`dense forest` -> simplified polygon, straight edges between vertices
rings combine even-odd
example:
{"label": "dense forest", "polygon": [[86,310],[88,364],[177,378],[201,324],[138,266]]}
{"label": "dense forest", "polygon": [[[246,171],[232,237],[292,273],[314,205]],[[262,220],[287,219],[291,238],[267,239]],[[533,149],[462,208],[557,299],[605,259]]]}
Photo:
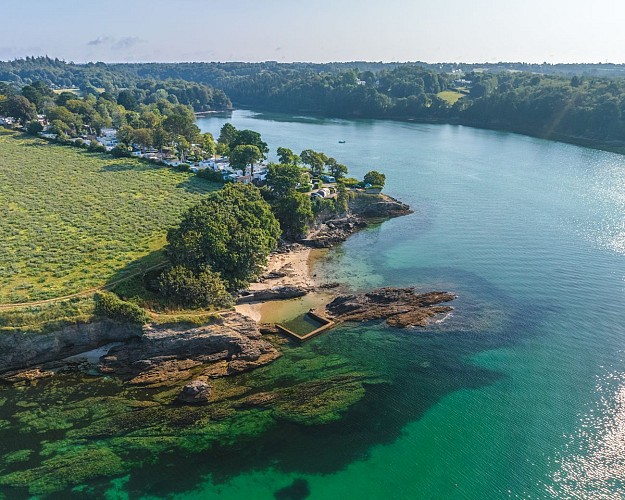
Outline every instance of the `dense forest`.
{"label": "dense forest", "polygon": [[473,65],[463,64],[387,63],[361,62],[318,64],[308,63],[175,63],[115,64],[93,63],[79,65],[45,57],[0,62],[0,80],[15,86],[41,81],[55,88],[76,87],[85,92],[130,93],[136,102],[146,104],[160,92],[176,96],[177,103],[192,106],[195,111],[228,108],[231,100],[237,106],[281,112],[308,113],[339,117],[379,118],[460,124],[505,130],[611,148],[625,147],[625,66],[608,64],[582,65],[531,65],[520,63],[506,63]]}

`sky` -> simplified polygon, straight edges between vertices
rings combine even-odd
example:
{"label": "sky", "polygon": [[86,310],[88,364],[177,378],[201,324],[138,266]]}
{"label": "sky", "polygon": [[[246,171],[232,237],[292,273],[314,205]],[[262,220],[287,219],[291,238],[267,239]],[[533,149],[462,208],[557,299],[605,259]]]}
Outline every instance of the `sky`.
{"label": "sky", "polygon": [[621,0],[445,0],[309,0],[304,2],[296,0],[31,0],[21,1],[5,0],[1,10],[0,61],[41,54],[73,62],[197,61],[306,61],[317,62],[362,60],[373,61],[476,62],[602,62],[625,63],[625,45],[622,34],[625,23],[625,3]]}

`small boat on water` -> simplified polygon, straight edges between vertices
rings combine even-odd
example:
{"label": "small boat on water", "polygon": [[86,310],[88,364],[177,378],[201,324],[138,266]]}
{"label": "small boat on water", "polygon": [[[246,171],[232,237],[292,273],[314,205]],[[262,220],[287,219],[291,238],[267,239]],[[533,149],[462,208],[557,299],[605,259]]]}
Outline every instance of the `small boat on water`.
{"label": "small boat on water", "polygon": [[344,140],[339,140],[338,142],[339,144],[343,144],[347,142]]}

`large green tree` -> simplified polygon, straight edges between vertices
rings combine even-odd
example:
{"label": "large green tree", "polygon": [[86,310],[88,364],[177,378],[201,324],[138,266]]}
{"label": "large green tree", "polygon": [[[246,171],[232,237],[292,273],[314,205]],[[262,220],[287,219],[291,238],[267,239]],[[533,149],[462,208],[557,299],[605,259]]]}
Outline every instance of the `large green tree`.
{"label": "large green tree", "polygon": [[295,165],[299,164],[301,160],[299,156],[294,153],[291,149],[282,147],[277,147],[277,153],[280,163],[286,165],[291,164],[295,164]]}
{"label": "large green tree", "polygon": [[302,183],[302,169],[296,165],[292,164],[272,164],[268,165],[267,182],[277,198],[282,198],[288,196]]}
{"label": "large green tree", "polygon": [[297,192],[298,186],[304,182],[302,168],[294,164],[270,164],[268,170],[267,183],[270,188],[267,195],[270,199],[271,206],[283,232],[283,237],[288,240],[296,240],[305,235],[313,219],[312,205],[309,194]]}
{"label": "large green tree", "polygon": [[234,141],[229,144],[231,150],[241,145],[251,145],[256,146],[263,155],[263,158],[269,151],[268,146],[266,142],[262,141],[261,135],[257,131],[247,130],[238,130]]}
{"label": "large green tree", "polygon": [[309,149],[301,151],[300,157],[303,163],[309,166],[312,174],[316,176],[323,174],[324,169],[327,159],[326,155],[322,153]]}
{"label": "large green tree", "polygon": [[276,246],[280,233],[280,227],[267,202],[262,198],[259,189],[252,185],[236,184],[228,184],[222,189],[210,194],[201,202],[187,211],[178,227],[170,230],[167,238],[169,243],[167,253],[172,264],[184,266],[196,274],[206,269],[219,273],[231,292],[247,287],[250,281],[261,273],[268,255]]}
{"label": "large green tree", "polygon": [[21,95],[10,95],[6,101],[5,108],[8,115],[13,117],[18,120],[23,124],[25,124],[29,121],[36,118],[37,116],[35,105],[30,102],[27,98]]}
{"label": "large green tree", "polygon": [[336,179],[340,179],[344,177],[348,173],[348,169],[345,165],[341,164],[333,157],[329,157],[326,161],[326,165],[331,175],[335,177]]}
{"label": "large green tree", "polygon": [[225,146],[230,149],[230,145],[233,143],[237,136],[237,130],[231,123],[227,122],[221,128],[217,143]]}
{"label": "large green tree", "polygon": [[313,219],[313,214],[311,200],[309,194],[292,191],[286,196],[277,198],[271,201],[271,205],[274,213],[279,222],[283,232],[283,237],[287,240],[296,240],[305,236]]}
{"label": "large green tree", "polygon": [[264,158],[262,153],[255,145],[239,145],[234,147],[230,153],[230,165],[235,168],[245,169],[248,165],[252,165]]}

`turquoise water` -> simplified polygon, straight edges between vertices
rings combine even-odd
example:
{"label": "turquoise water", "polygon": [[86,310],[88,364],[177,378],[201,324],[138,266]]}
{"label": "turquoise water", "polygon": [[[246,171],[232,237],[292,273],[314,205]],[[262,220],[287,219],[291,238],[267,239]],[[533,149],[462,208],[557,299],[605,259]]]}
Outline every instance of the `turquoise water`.
{"label": "turquoise water", "polygon": [[[142,429],[138,406],[128,413],[113,395],[133,392],[101,378],[90,389],[69,378],[61,389],[47,390],[54,381],[12,390],[0,388],[0,444],[8,450],[34,449],[24,464],[37,466],[40,440],[44,457],[94,442],[120,455],[135,445],[131,454],[141,466],[115,473],[58,494],[58,498],[80,497],[86,492],[109,498],[251,499],[420,498],[617,498],[625,496],[625,213],[625,157],[516,135],[461,127],[373,121],[324,120],[236,111],[229,120],[238,128],[258,130],[274,152],[277,146],[320,149],[348,166],[355,177],[375,168],[387,173],[386,192],[410,204],[416,212],[361,231],[328,255],[315,269],[360,290],[383,285],[414,285],[423,290],[450,290],[459,295],[452,316],[425,329],[394,330],[377,323],[341,326],[300,346],[287,349],[284,358],[242,377],[241,384],[267,389],[286,388],[299,381],[351,373],[362,374],[353,402],[325,422],[300,422],[290,414],[255,410],[214,429],[234,436],[202,452],[203,433],[185,434],[184,453],[175,446],[188,425],[178,413],[176,426],[160,421]],[[107,414],[121,412],[130,430],[121,442],[108,438]],[[198,120],[202,129],[216,134],[227,118],[217,116]],[[92,411],[76,405],[87,397],[96,397]],[[21,497],[0,486],[0,497]],[[0,461],[0,473],[19,469]],[[149,440],[171,432],[171,442]],[[86,432],[87,421],[103,422]],[[133,398],[151,398],[138,389]],[[145,451],[163,448],[154,457]]]}
{"label": "turquoise water", "polygon": [[[326,152],[349,166],[352,174],[359,177],[372,168],[387,173],[386,192],[410,204],[416,212],[358,234],[332,253],[321,269],[358,288],[385,285],[410,285],[455,291],[459,295],[452,318],[424,332],[398,333],[371,326],[337,330],[315,341],[322,349],[339,343],[343,351],[355,348],[341,338],[348,334],[367,339],[370,356],[386,355],[393,382],[386,395],[371,396],[379,438],[368,436],[368,447],[352,460],[322,474],[290,473],[308,480],[311,498],[381,498],[390,494],[395,498],[462,498],[619,496],[625,494],[625,365],[623,351],[625,344],[625,158],[618,155],[511,134],[457,127],[371,121],[318,120],[256,114],[240,111],[231,116],[235,127],[258,130],[271,147],[288,146],[297,152],[308,147]],[[283,473],[266,468],[237,476],[217,489],[209,483],[199,490],[234,498],[244,490],[269,497],[276,485],[289,483]],[[211,118],[199,121],[202,129],[216,133],[225,119]]]}

